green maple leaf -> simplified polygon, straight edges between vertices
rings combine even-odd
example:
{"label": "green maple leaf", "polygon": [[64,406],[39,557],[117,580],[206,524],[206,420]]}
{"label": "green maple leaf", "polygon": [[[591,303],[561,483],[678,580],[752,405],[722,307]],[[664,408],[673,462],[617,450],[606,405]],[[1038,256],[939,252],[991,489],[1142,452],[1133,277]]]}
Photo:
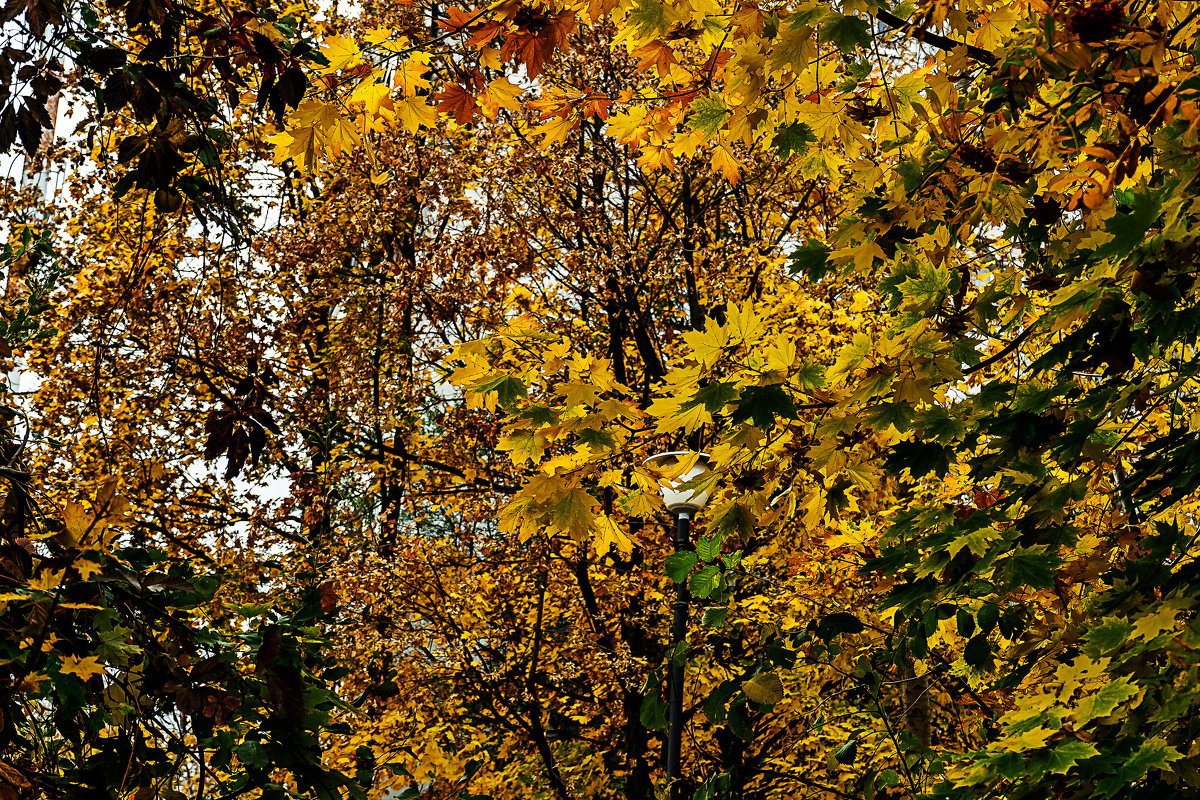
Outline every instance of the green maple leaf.
{"label": "green maple leaf", "polygon": [[820,31],[820,42],[834,42],[842,52],[848,54],[855,52],[860,47],[864,47],[871,42],[870,26],[866,20],[852,15],[835,15],[823,22]]}
{"label": "green maple leaf", "polygon": [[1119,704],[1139,693],[1137,687],[1132,685],[1128,679],[1120,678],[1103,685],[1093,694],[1083,697],[1080,702],[1076,714],[1076,726],[1081,727],[1092,720],[1108,716],[1116,709]]}
{"label": "green maple leaf", "polygon": [[1115,618],[1107,618],[1087,632],[1083,638],[1087,645],[1085,652],[1094,657],[1098,657],[1116,648],[1125,643],[1132,632],[1133,628],[1132,624],[1123,619]]}
{"label": "green maple leaf", "polygon": [[811,280],[818,281],[828,272],[828,260],[831,250],[822,242],[810,240],[792,252],[789,257],[789,270],[792,274],[805,273]]}
{"label": "green maple leaf", "polygon": [[693,397],[682,409],[687,410],[703,403],[706,410],[712,413],[720,412],[724,406],[737,400],[740,395],[734,382],[713,382],[697,391]]}
{"label": "green maple leaf", "polygon": [[475,393],[484,394],[495,391],[500,405],[506,407],[527,396],[527,390],[524,384],[518,379],[511,375],[502,375],[479,384],[471,388]]}
{"label": "green maple leaf", "polygon": [[1043,758],[1039,760],[1041,768],[1051,773],[1064,774],[1079,761],[1098,755],[1098,751],[1094,744],[1074,739],[1069,739],[1059,743]]}
{"label": "green maple leaf", "polygon": [[784,159],[788,159],[792,155],[802,155],[807,152],[809,145],[817,141],[817,137],[810,127],[804,123],[796,122],[780,128],[773,139],[773,144],[779,156]]}
{"label": "green maple leaf", "polygon": [[1035,588],[1048,588],[1054,586],[1054,572],[1061,561],[1057,558],[1036,550],[1025,548],[1020,548],[996,564],[997,568],[1005,570],[1013,584]]}
{"label": "green maple leaf", "polygon": [[1157,193],[1135,193],[1129,192],[1125,198],[1128,211],[1115,214],[1105,222],[1106,231],[1113,235],[1113,239],[1095,251],[1095,257],[1104,258],[1127,255],[1144,241],[1146,232],[1156,223],[1162,211],[1162,196]]}
{"label": "green maple leaf", "polygon": [[[885,468],[894,473],[907,468],[914,479],[931,473],[940,476],[947,474],[950,469],[950,459],[952,451],[936,443],[916,441],[895,443],[885,463]],[[905,429],[900,425],[896,425],[898,430]]]}
{"label": "green maple leaf", "polygon": [[1132,756],[1121,761],[1118,771],[1098,782],[1096,796],[1104,798],[1128,789],[1131,783],[1144,775],[1149,769],[1163,769],[1168,767],[1170,762],[1184,757],[1179,751],[1159,738],[1155,737],[1143,741],[1142,745]]}
{"label": "green maple leaf", "polygon": [[767,386],[749,387],[741,393],[741,400],[732,416],[732,423],[737,423],[752,419],[755,426],[765,430],[774,425],[776,415],[789,419],[795,419],[798,412],[792,399],[780,384],[772,384]]}
{"label": "green maple leaf", "polygon": [[665,32],[670,26],[666,6],[656,0],[642,0],[627,14],[626,21],[630,28],[640,35]]}
{"label": "green maple leaf", "polygon": [[917,275],[909,276],[899,284],[897,288],[901,295],[909,300],[922,306],[926,306],[939,301],[950,292],[952,284],[952,276],[949,267],[939,267],[929,262],[922,262]]}
{"label": "green maple leaf", "polygon": [[807,390],[811,390],[823,388],[826,384],[823,367],[817,364],[803,364],[793,372],[792,378],[801,389]]}
{"label": "green maple leaf", "polygon": [[720,99],[712,96],[704,96],[691,103],[688,124],[692,129],[703,131],[707,137],[713,137],[723,125],[730,114],[729,110]]}

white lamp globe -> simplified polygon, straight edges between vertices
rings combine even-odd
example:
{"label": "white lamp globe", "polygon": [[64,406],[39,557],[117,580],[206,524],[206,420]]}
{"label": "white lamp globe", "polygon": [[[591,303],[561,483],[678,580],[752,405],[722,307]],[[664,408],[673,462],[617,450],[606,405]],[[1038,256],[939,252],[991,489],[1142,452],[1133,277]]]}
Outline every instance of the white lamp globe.
{"label": "white lamp globe", "polygon": [[696,461],[690,469],[673,479],[660,479],[659,484],[665,506],[671,513],[691,515],[704,508],[709,498],[708,492],[689,489],[679,489],[680,486],[709,472],[708,463],[710,458],[708,454],[691,451],[670,451],[656,454],[646,459],[642,464],[659,472],[671,472],[681,463],[695,457]]}

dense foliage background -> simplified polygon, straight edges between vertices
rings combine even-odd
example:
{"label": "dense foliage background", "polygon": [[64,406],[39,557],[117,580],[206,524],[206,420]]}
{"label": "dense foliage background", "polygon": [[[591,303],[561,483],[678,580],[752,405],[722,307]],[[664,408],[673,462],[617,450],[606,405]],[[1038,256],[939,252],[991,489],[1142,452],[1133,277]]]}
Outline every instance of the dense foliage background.
{"label": "dense foliage background", "polygon": [[[0,148],[19,160],[5,186],[1,360],[6,371],[0,439],[0,672],[0,800],[40,797],[660,798],[968,798],[1189,796],[1200,782],[1196,506],[1200,477],[1196,281],[1200,7],[1170,0],[925,0],[917,1],[519,0],[461,7],[423,0],[343,6],[34,0],[6,6],[0,66]],[[709,453],[711,472],[693,484],[713,497],[695,524],[693,549],[677,554],[647,456],[666,449]],[[686,668],[684,780],[670,788],[665,776],[666,675],[672,662]],[[691,599],[686,644],[670,646],[671,601],[681,583]]]}

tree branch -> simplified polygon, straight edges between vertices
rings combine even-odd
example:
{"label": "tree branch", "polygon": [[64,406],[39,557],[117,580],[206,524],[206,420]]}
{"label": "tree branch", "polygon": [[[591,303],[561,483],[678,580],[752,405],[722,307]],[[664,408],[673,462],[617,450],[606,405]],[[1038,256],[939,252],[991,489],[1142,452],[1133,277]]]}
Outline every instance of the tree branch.
{"label": "tree branch", "polygon": [[875,18],[892,29],[900,31],[920,42],[948,51],[965,46],[968,57],[991,66],[997,65],[999,58],[994,54],[976,46],[957,41],[924,29],[903,20],[887,11],[881,9],[875,12]]}

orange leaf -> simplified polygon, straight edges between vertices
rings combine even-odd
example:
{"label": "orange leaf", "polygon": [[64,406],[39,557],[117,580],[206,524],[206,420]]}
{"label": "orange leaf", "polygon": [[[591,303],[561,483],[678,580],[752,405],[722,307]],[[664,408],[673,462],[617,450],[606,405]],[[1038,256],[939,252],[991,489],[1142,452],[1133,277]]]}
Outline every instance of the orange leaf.
{"label": "orange leaf", "polygon": [[475,97],[463,87],[457,84],[450,84],[441,92],[437,95],[438,111],[444,114],[452,114],[456,122],[461,125],[469,123],[475,116],[478,108]]}
{"label": "orange leaf", "polygon": [[711,161],[713,167],[719,170],[725,179],[732,184],[736,184],[740,178],[741,166],[727,146],[721,145],[713,149]]}

